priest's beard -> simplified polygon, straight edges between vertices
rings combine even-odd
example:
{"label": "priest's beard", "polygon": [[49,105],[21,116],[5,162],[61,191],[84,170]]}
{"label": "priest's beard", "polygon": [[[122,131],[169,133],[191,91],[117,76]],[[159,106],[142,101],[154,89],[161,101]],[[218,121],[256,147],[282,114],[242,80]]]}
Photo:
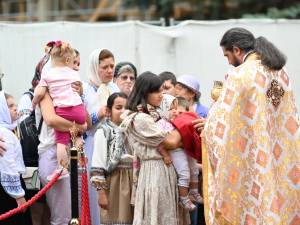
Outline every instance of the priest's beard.
{"label": "priest's beard", "polygon": [[236,67],[242,64],[242,62],[234,55],[232,56],[234,56],[232,65],[235,67]]}

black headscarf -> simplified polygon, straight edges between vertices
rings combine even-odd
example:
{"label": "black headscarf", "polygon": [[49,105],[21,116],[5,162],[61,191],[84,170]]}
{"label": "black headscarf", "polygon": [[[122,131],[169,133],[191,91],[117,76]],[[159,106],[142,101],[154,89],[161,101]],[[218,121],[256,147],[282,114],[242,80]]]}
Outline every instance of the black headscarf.
{"label": "black headscarf", "polygon": [[114,78],[120,77],[118,76],[120,75],[119,72],[122,67],[127,65],[131,67],[134,72],[134,75],[136,79],[137,77],[137,70],[136,68],[132,63],[128,62],[121,62],[117,64],[115,68],[114,74]]}

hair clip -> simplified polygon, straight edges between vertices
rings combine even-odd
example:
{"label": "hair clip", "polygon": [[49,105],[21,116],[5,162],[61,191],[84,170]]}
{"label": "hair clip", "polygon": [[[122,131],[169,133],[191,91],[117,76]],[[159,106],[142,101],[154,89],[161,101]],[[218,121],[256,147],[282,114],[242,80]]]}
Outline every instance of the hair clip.
{"label": "hair clip", "polygon": [[52,42],[48,42],[46,46],[51,47],[51,48],[55,45],[55,41],[50,41]]}
{"label": "hair clip", "polygon": [[61,47],[62,45],[62,41],[56,41],[55,43],[55,47]]}

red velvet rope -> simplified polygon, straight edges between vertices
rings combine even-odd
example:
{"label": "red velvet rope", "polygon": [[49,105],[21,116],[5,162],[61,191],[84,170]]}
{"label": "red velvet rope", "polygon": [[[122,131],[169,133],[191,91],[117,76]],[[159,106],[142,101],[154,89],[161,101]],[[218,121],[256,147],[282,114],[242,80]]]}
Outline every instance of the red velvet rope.
{"label": "red velvet rope", "polygon": [[[24,204],[1,215],[0,216],[0,221],[8,218],[16,214],[21,212],[26,209],[30,206],[46,193],[55,183],[58,179],[62,172],[62,169],[60,172],[56,173],[54,177],[34,196]],[[81,203],[82,205],[81,210],[82,208],[81,217],[81,225],[92,225],[91,220],[89,203],[88,184],[88,179],[86,167],[85,169],[81,176],[82,176],[82,184]]]}
{"label": "red velvet rope", "polygon": [[81,202],[81,210],[82,208],[81,217],[81,225],[89,225],[93,224],[91,222],[90,210],[89,203],[88,184],[88,179],[86,167],[85,169],[81,176],[82,176],[82,185]]}
{"label": "red velvet rope", "polygon": [[3,214],[1,215],[0,216],[0,221],[3,220],[4,220],[14,215],[23,211],[33,204],[35,202],[40,198],[53,186],[58,179],[62,172],[62,169],[60,172],[56,173],[54,177],[42,188],[39,192],[24,204]]}

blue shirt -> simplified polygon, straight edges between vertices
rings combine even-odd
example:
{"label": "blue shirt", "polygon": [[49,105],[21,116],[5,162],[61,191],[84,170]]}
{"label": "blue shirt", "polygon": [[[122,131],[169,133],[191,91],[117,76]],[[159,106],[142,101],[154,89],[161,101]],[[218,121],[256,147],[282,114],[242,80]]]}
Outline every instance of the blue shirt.
{"label": "blue shirt", "polygon": [[195,107],[195,111],[198,116],[205,118],[207,117],[209,110],[209,108],[203,105],[199,102],[197,103],[196,103]]}

